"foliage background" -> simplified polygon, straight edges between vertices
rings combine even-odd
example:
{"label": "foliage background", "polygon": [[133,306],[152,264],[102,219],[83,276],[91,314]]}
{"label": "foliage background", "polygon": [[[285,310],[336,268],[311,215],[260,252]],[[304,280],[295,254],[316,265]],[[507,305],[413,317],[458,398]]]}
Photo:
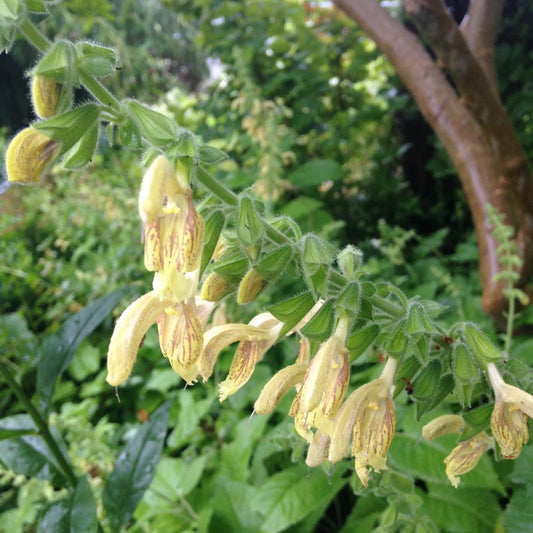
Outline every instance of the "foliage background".
{"label": "foliage background", "polygon": [[[254,185],[270,210],[292,216],[305,231],[314,231],[338,245],[354,242],[366,252],[368,273],[375,279],[388,279],[411,295],[434,299],[450,308],[443,320],[471,319],[496,336],[480,307],[477,253],[469,215],[454,170],[391,69],[368,39],[340,13],[305,2],[225,2],[66,0],[42,26],[50,34],[84,36],[120,49],[121,69],[107,81],[116,93],[149,102],[232,157],[218,169],[217,178],[238,191]],[[321,467],[307,473],[304,444],[291,428],[286,401],[269,417],[249,417],[254,401],[265,381],[297,352],[295,339],[272,349],[245,388],[220,406],[215,387],[229,367],[230,353],[223,357],[213,381],[186,390],[161,356],[154,331],[148,334],[131,378],[120,390],[120,404],[105,380],[105,355],[114,320],[111,315],[80,344],[64,377],[54,389],[52,423],[61,434],[78,471],[87,473],[97,495],[124,444],[165,400],[171,400],[165,448],[153,482],[131,519],[130,531],[342,531],[407,530],[407,522],[424,531],[494,531],[503,521],[508,531],[530,530],[520,506],[530,495],[533,454],[529,445],[515,464],[485,456],[475,471],[465,476],[458,490],[449,486],[442,463],[454,439],[419,444],[420,425],[405,391],[396,398],[399,424],[390,452],[390,466],[365,492],[353,476],[351,461],[340,462],[331,473]],[[126,285],[132,288],[115,312],[115,316],[151,283],[143,268],[136,198],[141,175],[136,154],[101,146],[101,154],[82,172],[68,174],[56,168],[39,188],[10,187],[0,197],[0,336],[0,357],[9,360],[28,396],[35,393],[36,364],[43,342],[71,315],[99,297]],[[523,1],[505,12],[496,56],[504,100],[526,150],[531,154],[531,61],[533,42],[526,20],[533,15],[530,3]],[[7,466],[0,470],[0,531],[28,531],[63,494],[51,482],[13,473]],[[13,105],[3,106],[0,121],[7,139],[32,117],[22,74],[35,61],[29,48],[20,41],[11,55],[0,58],[10,84],[1,88]],[[353,367],[351,388],[366,382],[379,374],[378,356],[371,348]],[[254,306],[241,310],[227,302],[229,315],[241,319],[288,291],[283,280]],[[531,339],[525,335],[514,342],[512,356],[532,366]],[[1,388],[0,407],[4,416],[20,413],[20,405],[7,389]],[[533,320],[526,311],[519,319],[525,332]]]}

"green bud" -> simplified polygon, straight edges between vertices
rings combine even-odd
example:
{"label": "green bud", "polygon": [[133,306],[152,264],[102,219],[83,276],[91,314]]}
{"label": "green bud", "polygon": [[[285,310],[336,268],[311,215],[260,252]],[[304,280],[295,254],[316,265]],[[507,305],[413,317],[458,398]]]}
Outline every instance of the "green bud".
{"label": "green bud", "polygon": [[323,239],[314,234],[308,234],[303,237],[302,241],[303,250],[302,257],[304,264],[304,268],[307,267],[308,273],[312,275],[318,270],[321,265],[329,265],[333,259],[334,248]]}
{"label": "green bud", "polygon": [[132,100],[127,100],[122,103],[123,110],[132,120],[137,125],[142,136],[157,146],[164,146],[177,141],[177,136],[176,125],[171,119],[160,113],[152,110],[136,101]]}
{"label": "green bud", "polygon": [[475,324],[470,323],[466,323],[463,328],[463,331],[466,344],[474,356],[483,366],[488,363],[502,360],[504,355]]}
{"label": "green bud", "polygon": [[435,331],[435,327],[427,316],[422,306],[418,303],[412,303],[409,308],[407,321],[406,324],[406,332],[408,335],[422,333],[430,333]]}
{"label": "green bud", "polygon": [[337,254],[337,262],[342,273],[350,279],[354,279],[363,262],[363,252],[358,248],[352,245],[348,245]]}
{"label": "green bud", "polygon": [[240,198],[238,219],[237,224],[237,234],[241,243],[248,246],[252,246],[258,243],[263,236],[264,232],[263,224],[254,207],[251,200],[247,195]]}
{"label": "green bud", "polygon": [[217,164],[223,161],[228,159],[228,155],[224,152],[212,146],[204,145],[199,147],[198,153],[198,157],[201,162],[210,165]]}
{"label": "green bud", "polygon": [[454,374],[457,380],[466,383],[470,383],[478,381],[480,376],[479,369],[473,359],[472,355],[465,345],[457,341],[454,345],[452,355],[452,362]]}

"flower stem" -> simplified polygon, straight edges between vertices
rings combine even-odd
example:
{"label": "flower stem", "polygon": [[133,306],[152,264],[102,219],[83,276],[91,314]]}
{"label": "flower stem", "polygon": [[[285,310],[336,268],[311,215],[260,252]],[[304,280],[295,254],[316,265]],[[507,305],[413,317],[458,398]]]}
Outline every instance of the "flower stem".
{"label": "flower stem", "polygon": [[21,387],[17,382],[4,362],[0,358],[0,373],[32,419],[38,429],[38,433],[43,439],[73,487],[76,487],[78,482],[77,477],[70,463],[60,449],[58,444],[52,435],[46,422],[40,413],[27,396]]}
{"label": "flower stem", "polygon": [[120,110],[120,102],[97,80],[92,76],[80,70],[78,74],[80,80],[85,87],[99,102],[116,110]]}
{"label": "flower stem", "polygon": [[46,38],[29,19],[25,18],[19,23],[19,30],[30,43],[41,52],[43,53],[47,50],[50,45],[50,43]]}

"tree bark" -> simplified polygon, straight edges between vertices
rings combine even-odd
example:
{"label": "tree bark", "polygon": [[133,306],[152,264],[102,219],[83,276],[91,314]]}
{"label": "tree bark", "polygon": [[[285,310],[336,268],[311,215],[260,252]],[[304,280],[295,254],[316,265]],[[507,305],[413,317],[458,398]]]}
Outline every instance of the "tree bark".
{"label": "tree bark", "polygon": [[[515,228],[515,238],[522,261],[518,286],[524,289],[533,271],[533,175],[507,115],[499,99],[493,61],[493,46],[497,24],[494,19],[501,15],[501,0],[472,0],[467,21],[460,30],[448,12],[442,0],[404,0],[404,7],[437,57],[438,63],[431,57],[417,37],[374,0],[336,0],[336,4],[342,9],[373,39],[395,68],[426,119],[441,141],[457,171],[473,218],[480,254],[480,269],[483,297],[483,309],[498,323],[503,323],[503,313],[507,306],[502,283],[494,281],[494,276],[500,269],[497,253],[498,242],[492,236],[485,206],[490,203],[506,216],[506,222]],[[440,69],[440,65],[444,66],[453,81],[453,86]]]}

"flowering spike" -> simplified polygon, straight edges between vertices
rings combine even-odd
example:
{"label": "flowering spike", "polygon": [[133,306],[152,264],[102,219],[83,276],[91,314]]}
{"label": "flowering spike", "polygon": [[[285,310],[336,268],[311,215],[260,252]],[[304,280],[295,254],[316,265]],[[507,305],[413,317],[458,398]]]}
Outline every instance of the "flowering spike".
{"label": "flowering spike", "polygon": [[108,374],[106,380],[111,386],[117,386],[127,379],[135,362],[138,349],[146,332],[151,325],[156,322],[157,317],[171,304],[171,300],[160,299],[153,290],[134,301],[123,313],[117,322],[109,345],[107,362]]}
{"label": "flowering spike", "polygon": [[59,151],[60,145],[39,131],[32,127],[28,127],[17,134],[9,145],[6,154],[6,167],[8,180],[12,182],[27,183],[36,183],[45,169],[53,160]]}
{"label": "flowering spike", "polygon": [[481,432],[470,439],[459,443],[444,460],[446,467],[446,474],[452,485],[457,488],[460,482],[459,476],[471,471],[477,464],[482,455],[486,450],[494,447],[494,440],[484,432]]}

